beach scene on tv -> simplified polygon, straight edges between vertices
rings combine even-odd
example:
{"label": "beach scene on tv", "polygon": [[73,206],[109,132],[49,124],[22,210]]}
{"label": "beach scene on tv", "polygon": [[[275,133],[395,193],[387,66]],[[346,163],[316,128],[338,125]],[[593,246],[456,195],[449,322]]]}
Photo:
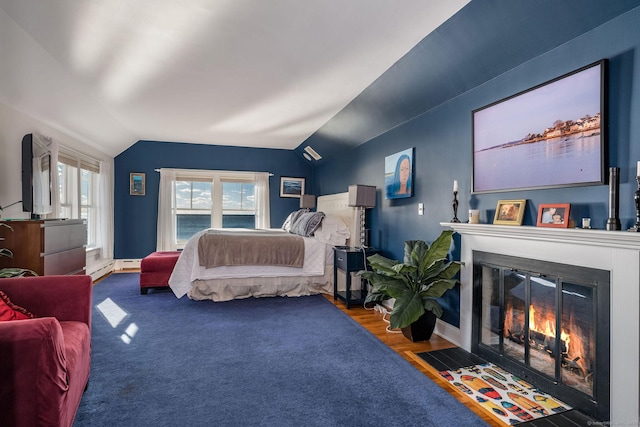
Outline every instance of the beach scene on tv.
{"label": "beach scene on tv", "polygon": [[474,192],[589,184],[602,182],[601,96],[601,63],[597,65],[473,112],[473,136],[474,140],[473,165],[473,188]]}

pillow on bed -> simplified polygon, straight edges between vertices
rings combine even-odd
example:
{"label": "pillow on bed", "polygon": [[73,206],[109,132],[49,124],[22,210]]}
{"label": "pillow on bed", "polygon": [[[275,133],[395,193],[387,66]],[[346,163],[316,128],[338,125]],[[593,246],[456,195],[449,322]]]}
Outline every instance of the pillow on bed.
{"label": "pillow on bed", "polygon": [[304,209],[300,209],[289,214],[289,215],[285,221],[282,226],[282,229],[286,231],[290,231],[292,226],[303,213],[308,212]]}
{"label": "pillow on bed", "polygon": [[343,246],[346,244],[346,240],[351,237],[349,229],[344,222],[339,216],[329,214],[325,216],[319,228],[314,232],[314,237],[324,243],[330,244],[334,246]]}
{"label": "pillow on bed", "polygon": [[295,234],[305,237],[309,237],[313,236],[315,231],[317,230],[325,216],[324,212],[303,212],[293,223],[289,232]]}

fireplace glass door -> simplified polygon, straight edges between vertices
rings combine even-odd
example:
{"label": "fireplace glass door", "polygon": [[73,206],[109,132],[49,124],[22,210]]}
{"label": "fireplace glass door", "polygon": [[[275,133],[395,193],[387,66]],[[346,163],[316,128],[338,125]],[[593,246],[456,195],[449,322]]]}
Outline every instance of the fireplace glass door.
{"label": "fireplace glass door", "polygon": [[500,257],[496,260],[477,262],[474,257],[475,292],[473,301],[477,301],[475,327],[477,339],[476,352],[517,375],[522,375],[530,382],[548,392],[550,388],[566,390],[571,401],[574,396],[582,396],[587,405],[597,399],[597,374],[601,373],[602,383],[608,382],[609,351],[608,346],[608,275],[599,270],[572,268],[558,264],[519,259],[505,260]]}

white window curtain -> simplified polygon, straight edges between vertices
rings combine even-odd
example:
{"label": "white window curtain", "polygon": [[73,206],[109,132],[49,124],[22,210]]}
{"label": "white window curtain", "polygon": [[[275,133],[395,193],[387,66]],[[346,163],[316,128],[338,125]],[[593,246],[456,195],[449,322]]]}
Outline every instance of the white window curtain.
{"label": "white window curtain", "polygon": [[259,228],[266,229],[271,227],[270,222],[270,212],[269,189],[269,173],[255,173],[255,192],[256,214],[256,227]]}
{"label": "white window curtain", "polygon": [[[174,193],[176,180],[200,179],[204,177],[211,178],[214,182],[213,194],[220,194],[221,190],[220,182],[222,178],[227,179],[237,178],[242,179],[251,178],[255,183],[256,207],[256,228],[270,228],[269,189],[269,173],[263,172],[246,172],[176,169],[163,168],[159,170],[160,174],[157,229],[157,251],[177,251],[176,238],[175,197]],[[220,203],[214,203],[214,209],[220,209],[220,221],[221,219],[221,208]],[[216,185],[220,187],[216,192]]]}
{"label": "white window curtain", "polygon": [[100,248],[102,259],[113,259],[113,191],[111,165],[109,162],[101,161],[99,163],[98,208],[97,216],[99,226],[97,239],[97,243]]}
{"label": "white window curtain", "polygon": [[176,225],[174,215],[175,197],[174,193],[177,170],[164,168],[160,170],[159,196],[158,201],[157,239],[157,251],[176,251]]}

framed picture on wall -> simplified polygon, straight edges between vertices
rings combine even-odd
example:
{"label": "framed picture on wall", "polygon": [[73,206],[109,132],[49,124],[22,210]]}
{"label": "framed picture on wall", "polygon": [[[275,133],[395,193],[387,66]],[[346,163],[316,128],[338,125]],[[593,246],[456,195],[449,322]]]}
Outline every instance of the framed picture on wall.
{"label": "framed picture on wall", "polygon": [[570,220],[569,216],[570,210],[570,204],[565,203],[563,204],[540,204],[538,210],[537,226],[542,227],[569,228]]}
{"label": "framed picture on wall", "polygon": [[523,218],[525,210],[526,200],[522,199],[523,200],[499,200],[496,209],[493,224],[508,225],[522,225]]}
{"label": "framed picture on wall", "polygon": [[280,197],[284,197],[299,198],[304,194],[305,188],[305,178],[287,177],[281,177],[280,182]]}
{"label": "framed picture on wall", "polygon": [[413,197],[413,153],[414,149],[411,148],[406,150],[396,153],[385,158],[385,189],[386,199],[395,199]]}
{"label": "framed picture on wall", "polygon": [[602,60],[474,111],[472,115],[473,161],[472,192],[476,193],[603,184],[604,180],[607,123],[606,116],[606,60]]}
{"label": "framed picture on wall", "polygon": [[145,173],[130,173],[130,195],[136,195],[145,196]]}

